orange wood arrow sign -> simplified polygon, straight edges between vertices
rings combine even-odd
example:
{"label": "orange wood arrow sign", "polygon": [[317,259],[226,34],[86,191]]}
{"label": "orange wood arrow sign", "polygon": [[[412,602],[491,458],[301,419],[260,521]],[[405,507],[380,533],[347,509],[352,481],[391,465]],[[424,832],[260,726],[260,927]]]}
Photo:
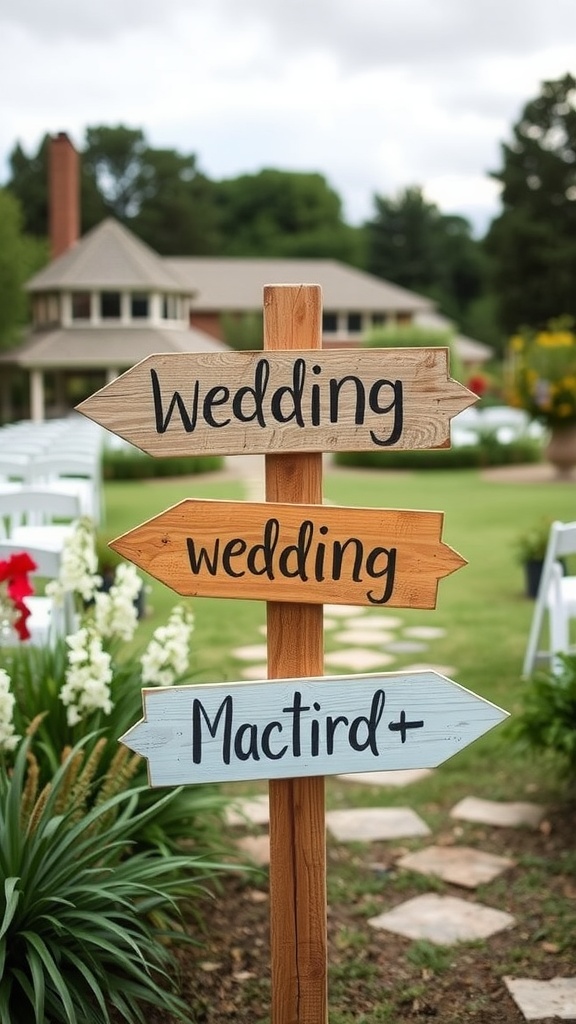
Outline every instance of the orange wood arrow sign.
{"label": "orange wood arrow sign", "polygon": [[312,351],[288,351],[155,354],[146,358],[77,406],[79,411],[149,454],[156,456],[214,455],[281,452],[318,452],[391,449],[425,449],[449,447],[451,418],[478,400],[476,395],[448,376],[449,349],[433,348]]}
{"label": "orange wood arrow sign", "polygon": [[110,547],[181,595],[311,603],[333,603],[427,609],[436,607],[438,581],[466,564],[463,558],[442,541],[443,512],[415,511],[272,503],[252,503],[187,499],[111,542]]}

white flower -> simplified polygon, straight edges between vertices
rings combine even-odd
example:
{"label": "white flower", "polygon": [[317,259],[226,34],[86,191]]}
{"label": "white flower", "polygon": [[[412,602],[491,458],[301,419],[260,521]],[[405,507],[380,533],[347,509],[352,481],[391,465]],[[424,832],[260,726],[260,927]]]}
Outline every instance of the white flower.
{"label": "white flower", "polygon": [[84,627],[65,639],[69,649],[68,660],[68,667],[65,674],[65,682],[60,691],[60,699],[67,708],[67,721],[70,726],[76,725],[90,713],[99,710],[108,715],[113,709],[109,687],[113,677],[111,657],[102,647],[102,638],[90,628]]}
{"label": "white flower", "polygon": [[73,532],[64,544],[59,579],[46,584],[46,593],[62,603],[65,593],[78,593],[85,602],[91,601],[102,581],[102,577],[97,574],[98,562],[95,540],[95,530],[92,521],[85,517],[77,521]]}
{"label": "white flower", "polygon": [[20,738],[15,732],[12,719],[15,702],[15,698],[10,689],[10,678],[8,674],[4,669],[0,669],[0,750],[12,751],[15,748]]}
{"label": "white flower", "polygon": [[142,580],[134,566],[127,564],[122,564],[117,567],[113,584],[108,593],[99,592],[95,594],[95,602],[94,617],[95,626],[100,635],[104,637],[112,637],[116,636],[127,642],[133,638],[138,622],[137,609],[135,605],[135,601],[139,594],[142,586]]}
{"label": "white flower", "polygon": [[189,652],[190,640],[194,626],[193,614],[178,604],[173,610],[166,625],[157,628],[154,632],[152,638],[141,659],[142,673],[142,682],[154,685],[169,686],[187,671],[189,663]]}

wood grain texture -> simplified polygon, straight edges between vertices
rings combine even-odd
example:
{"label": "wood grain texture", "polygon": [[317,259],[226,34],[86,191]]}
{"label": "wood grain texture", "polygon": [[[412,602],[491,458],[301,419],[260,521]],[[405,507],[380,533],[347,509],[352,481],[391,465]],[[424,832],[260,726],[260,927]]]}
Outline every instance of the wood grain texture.
{"label": "wood grain texture", "polygon": [[[326,887],[325,790],[324,776],[300,779],[289,778],[270,781],[270,906],[272,991],[271,1014],[272,1024],[328,1024],[328,971]],[[296,603],[284,604],[275,599],[267,604],[268,674],[270,678],[318,676],[323,674],[323,608],[319,605]],[[264,350],[268,356],[279,350],[321,349],[322,299],[319,286],[269,286],[264,289]],[[270,454],[274,448],[270,444],[265,461],[267,501],[322,505],[322,454]]]}
{"label": "wood grain texture", "polygon": [[149,761],[149,777],[152,787],[281,778],[304,778],[317,775],[436,767],[508,717],[505,711],[433,670],[306,678],[297,677],[264,681],[222,683],[147,689],[143,691],[144,719],[129,730],[121,741]]}
{"label": "wood grain texture", "polygon": [[[287,324],[284,311],[269,312],[276,320],[274,331],[266,326],[265,352],[175,353],[151,355],[78,405],[77,410],[148,453],[158,457],[212,454],[216,455],[281,452],[318,452],[393,449],[425,449],[450,447],[450,418],[476,402],[478,397],[449,376],[449,350],[445,348],[308,351],[303,332]],[[270,348],[275,341],[298,339],[297,350]],[[292,308],[297,309],[299,298],[295,297]]]}
{"label": "wood grain texture", "polygon": [[[320,456],[268,456],[268,489],[279,493],[278,480],[284,473],[291,503],[252,503],[187,499],[113,541],[110,547],[182,595],[265,600],[303,604],[335,603],[406,608],[435,608],[439,580],[466,564],[461,556],[442,541],[443,513],[434,511],[392,510],[299,504],[293,500],[301,485],[313,483],[312,461]],[[303,612],[297,607],[286,615],[297,616]],[[286,627],[280,624],[277,633],[286,637]],[[289,657],[285,642],[281,648],[282,657]],[[300,458],[304,462],[300,476],[297,471]],[[272,648],[269,655],[274,663],[277,652]]]}

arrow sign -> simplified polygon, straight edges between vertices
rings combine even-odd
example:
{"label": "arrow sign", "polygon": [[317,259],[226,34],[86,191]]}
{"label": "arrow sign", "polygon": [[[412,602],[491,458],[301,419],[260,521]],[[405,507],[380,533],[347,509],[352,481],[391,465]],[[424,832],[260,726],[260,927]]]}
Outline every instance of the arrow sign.
{"label": "arrow sign", "polygon": [[313,452],[378,450],[383,448],[422,449],[450,447],[450,419],[478,400],[473,393],[448,376],[448,348],[417,348],[331,351],[288,351],[158,354],[147,357],[80,404],[77,410],[153,456],[224,455],[279,452]]}
{"label": "arrow sign", "polygon": [[185,686],[143,690],[144,718],[121,737],[121,742],[147,759],[150,785],[158,786],[325,775],[371,771],[436,767],[507,717],[507,712],[434,671],[407,672]]}
{"label": "arrow sign", "polygon": [[220,597],[323,604],[332,603],[411,608],[435,608],[439,580],[467,563],[463,558],[441,540],[444,513],[273,503],[248,503],[187,499],[111,542],[110,547],[183,596]]}

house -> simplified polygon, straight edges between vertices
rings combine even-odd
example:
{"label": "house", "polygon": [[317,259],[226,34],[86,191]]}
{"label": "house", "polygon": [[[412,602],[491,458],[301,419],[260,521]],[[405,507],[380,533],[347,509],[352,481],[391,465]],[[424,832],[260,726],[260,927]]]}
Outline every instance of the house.
{"label": "house", "polygon": [[[28,282],[33,320],[24,344],[1,355],[3,420],[10,419],[11,376],[28,374],[30,418],[37,421],[62,412],[148,355],[158,352],[217,352],[227,348],[223,334],[223,314],[238,318],[261,311],[264,285],[278,283],[312,283],[321,285],[323,298],[323,342],[325,347],[356,346],[368,328],[387,323],[427,323],[441,329],[450,324],[436,312],[433,301],[332,259],[162,258],[121,224],[109,218],[79,238],[79,165],[76,150],[63,132],[51,140],[49,193],[51,262]],[[456,341],[463,361],[476,364],[490,357],[490,349],[461,337]]]}

